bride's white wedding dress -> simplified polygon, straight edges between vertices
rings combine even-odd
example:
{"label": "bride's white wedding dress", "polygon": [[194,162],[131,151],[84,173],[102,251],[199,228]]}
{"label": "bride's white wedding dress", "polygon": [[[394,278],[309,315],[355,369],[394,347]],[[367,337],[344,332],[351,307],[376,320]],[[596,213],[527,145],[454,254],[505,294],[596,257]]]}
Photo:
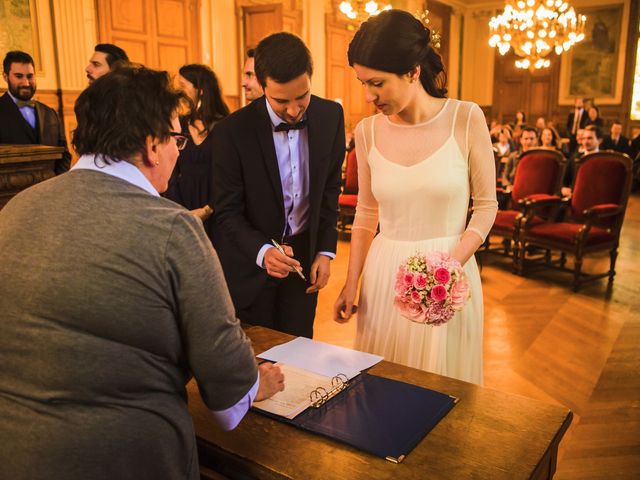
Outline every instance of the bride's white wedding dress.
{"label": "bride's white wedding dress", "polygon": [[[362,228],[375,232],[379,222],[380,231],[373,241],[364,266],[359,303],[356,349],[383,355],[386,360],[475,383],[482,384],[483,302],[479,271],[474,256],[464,266],[471,290],[471,300],[447,324],[440,326],[417,324],[403,317],[393,304],[395,277],[399,266],[410,256],[418,252],[441,251],[451,252],[467,229],[484,239],[491,228],[497,208],[495,197],[495,169],[490,139],[483,113],[476,104],[448,99],[435,117],[424,123],[413,125],[397,125],[381,114],[364,119],[356,128],[356,143],[359,173],[359,197],[354,229]],[[467,226],[469,198],[473,198],[473,212]]]}

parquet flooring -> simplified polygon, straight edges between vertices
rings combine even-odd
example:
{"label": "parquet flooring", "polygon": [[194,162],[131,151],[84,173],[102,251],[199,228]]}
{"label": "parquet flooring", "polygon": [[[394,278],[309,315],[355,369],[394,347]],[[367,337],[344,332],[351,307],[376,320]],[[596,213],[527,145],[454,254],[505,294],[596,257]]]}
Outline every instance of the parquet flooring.
{"label": "parquet flooring", "polygon": [[[640,196],[634,195],[630,201],[623,229],[614,285],[608,291],[606,279],[599,280],[575,293],[570,289],[570,276],[564,273],[538,270],[523,278],[512,274],[509,260],[498,256],[482,254],[482,274],[485,308],[484,341],[485,386],[507,392],[567,406],[575,413],[574,421],[561,444],[556,479],[640,479]],[[330,284],[321,292],[316,320],[315,339],[352,348],[357,320],[341,326],[331,320],[332,306],[346,275],[349,247],[347,239],[339,242],[337,259],[333,261]],[[608,258],[603,256],[586,262],[586,269],[606,269]]]}

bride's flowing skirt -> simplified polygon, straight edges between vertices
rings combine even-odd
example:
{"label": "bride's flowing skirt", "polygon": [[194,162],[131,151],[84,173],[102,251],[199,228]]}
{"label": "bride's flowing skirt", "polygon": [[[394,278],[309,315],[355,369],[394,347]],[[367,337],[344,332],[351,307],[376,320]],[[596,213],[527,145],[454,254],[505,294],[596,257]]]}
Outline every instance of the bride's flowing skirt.
{"label": "bride's flowing skirt", "polygon": [[443,237],[417,241],[400,241],[390,239],[379,233],[373,241],[364,266],[359,303],[357,336],[355,348],[384,356],[385,360],[482,385],[483,298],[479,272],[474,256],[463,266],[470,286],[471,297],[465,306],[446,325],[434,326],[415,323],[403,317],[393,303],[395,294],[394,289],[396,273],[400,265],[410,256],[419,252],[440,251],[451,252],[459,240],[459,236]]}

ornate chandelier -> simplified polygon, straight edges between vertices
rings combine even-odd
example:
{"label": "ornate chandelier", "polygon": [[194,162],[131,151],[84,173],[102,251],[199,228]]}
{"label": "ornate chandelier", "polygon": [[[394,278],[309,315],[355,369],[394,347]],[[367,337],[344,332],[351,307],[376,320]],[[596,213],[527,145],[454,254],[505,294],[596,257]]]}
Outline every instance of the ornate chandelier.
{"label": "ornate chandelier", "polygon": [[340,3],[339,10],[350,19],[354,20],[358,19],[363,21],[370,16],[379,14],[381,11],[388,10],[392,8],[391,4],[388,4],[381,8],[377,2],[372,0],[368,1],[360,0],[349,1],[345,0]]}
{"label": "ornate chandelier", "polygon": [[491,34],[489,45],[498,48],[500,54],[505,55],[512,47],[515,54],[523,58],[515,61],[516,67],[533,71],[550,66],[550,61],[547,57],[553,50],[558,55],[572,47],[576,43],[584,39],[586,16],[577,14],[564,0],[507,0],[503,13],[491,19],[489,23]]}

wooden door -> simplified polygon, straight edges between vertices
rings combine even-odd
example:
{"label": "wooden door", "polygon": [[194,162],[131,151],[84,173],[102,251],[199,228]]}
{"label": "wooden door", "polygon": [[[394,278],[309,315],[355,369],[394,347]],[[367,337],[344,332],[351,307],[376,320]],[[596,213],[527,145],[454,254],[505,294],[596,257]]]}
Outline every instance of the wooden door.
{"label": "wooden door", "polygon": [[554,100],[554,95],[557,89],[556,80],[559,60],[555,55],[551,55],[551,64],[549,68],[533,72],[517,68],[514,62],[518,58],[511,50],[507,55],[503,56],[496,54],[495,68],[494,72],[493,117],[501,123],[507,123],[515,120],[515,112],[521,110],[526,114],[526,123],[533,126],[538,116],[547,119],[553,118]]}
{"label": "wooden door", "polygon": [[106,0],[98,2],[99,42],[113,43],[123,48],[127,53],[131,61],[141,63],[149,67],[175,72],[185,63],[197,63],[201,61],[200,46],[200,33],[198,17],[199,7],[199,0]]}
{"label": "wooden door", "polygon": [[260,41],[267,36],[273,33],[283,31],[283,23],[282,4],[266,4],[268,5],[246,6],[242,6],[242,17],[243,43],[244,49],[255,48]]}
{"label": "wooden door", "polygon": [[347,131],[352,131],[361,119],[371,115],[375,112],[375,108],[366,102],[364,88],[349,65],[347,56],[348,46],[355,33],[355,29],[350,29],[344,24],[332,21],[332,17],[328,15],[326,32],[327,45],[326,50],[327,60],[326,64],[327,72],[327,99],[341,101],[345,114],[345,127]]}

